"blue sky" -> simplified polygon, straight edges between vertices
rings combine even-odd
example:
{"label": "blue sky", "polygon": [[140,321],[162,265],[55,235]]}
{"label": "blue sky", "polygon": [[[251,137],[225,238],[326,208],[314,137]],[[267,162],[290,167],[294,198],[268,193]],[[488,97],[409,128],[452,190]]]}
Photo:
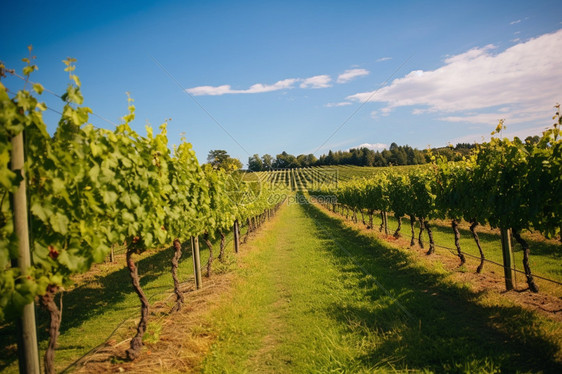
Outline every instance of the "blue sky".
{"label": "blue sky", "polygon": [[[20,69],[30,43],[39,68],[32,79],[61,94],[69,81],[61,61],[70,55],[78,60],[76,72],[82,80],[85,104],[100,116],[116,123],[127,111],[126,91],[135,99],[137,114],[134,127],[143,134],[147,122],[156,127],[168,118],[170,143],[178,143],[182,134],[192,143],[202,163],[211,149],[224,149],[245,163],[251,154],[308,153],[324,154],[328,149],[343,150],[362,145],[378,150],[394,142],[421,148],[481,140],[494,129],[499,118],[506,118],[507,136],[537,134],[552,123],[553,105],[562,101],[560,51],[562,47],[562,21],[558,1],[284,1],[276,2],[254,1],[9,1],[4,1],[0,18],[0,58],[8,67]],[[45,92],[42,98],[54,110],[62,109],[61,101]],[[44,114],[50,130],[56,128],[57,114],[48,111]],[[13,91],[22,87],[22,81],[10,77],[3,82]],[[92,115],[91,122],[98,127],[112,128],[110,124]]]}

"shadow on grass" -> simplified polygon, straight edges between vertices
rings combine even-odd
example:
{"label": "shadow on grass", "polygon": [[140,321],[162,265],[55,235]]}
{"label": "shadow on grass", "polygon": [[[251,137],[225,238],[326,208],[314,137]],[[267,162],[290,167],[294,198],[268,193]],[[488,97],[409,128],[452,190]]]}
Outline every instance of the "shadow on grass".
{"label": "shadow on grass", "polygon": [[[326,247],[340,264],[346,278],[350,278],[349,286],[357,287],[370,302],[368,307],[351,303],[332,305],[328,311],[337,320],[346,325],[362,325],[373,331],[378,331],[383,338],[377,346],[361,358],[365,367],[378,367],[389,362],[395,369],[426,369],[439,372],[489,372],[499,368],[506,372],[527,371],[562,372],[562,363],[554,359],[558,349],[556,342],[551,340],[544,331],[544,325],[534,314],[516,306],[486,306],[478,304],[479,294],[444,280],[444,275],[412,264],[407,253],[387,247],[374,239],[370,238],[347,226],[341,220],[330,217],[313,205],[307,205],[302,208],[317,222],[320,237],[326,240]],[[409,318],[396,304],[401,304],[413,317]],[[386,288],[386,292],[376,285],[376,280]],[[366,275],[362,269],[371,275]]]}
{"label": "shadow on grass", "polygon": [[[540,240],[536,240],[532,238],[525,237],[530,247],[533,256],[545,256],[557,260],[562,259],[562,245],[550,241]],[[481,243],[485,247],[485,251],[491,248],[496,248],[498,252],[501,251],[501,238],[499,234],[491,232],[482,231],[480,225],[475,228]],[[454,248],[454,235],[450,225],[435,223],[431,226],[434,233],[438,233],[450,238],[449,242],[437,243],[442,245]],[[409,218],[403,218],[402,234],[409,238]],[[467,228],[458,228],[462,238],[472,240],[472,233]],[[397,226],[397,220],[393,215],[388,215],[389,221],[393,225],[389,228],[392,233]],[[513,252],[521,252],[523,247],[512,238],[512,248]],[[419,222],[416,222],[416,238],[419,231]]]}

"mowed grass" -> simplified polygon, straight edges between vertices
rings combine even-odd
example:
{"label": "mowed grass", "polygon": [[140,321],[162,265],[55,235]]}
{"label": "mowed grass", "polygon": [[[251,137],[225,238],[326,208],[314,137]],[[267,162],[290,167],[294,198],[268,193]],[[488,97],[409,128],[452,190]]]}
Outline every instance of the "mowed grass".
{"label": "mowed grass", "polygon": [[[233,292],[223,295],[203,326],[217,340],[199,370],[212,373],[350,372],[354,373],[408,371],[458,372],[562,372],[562,334],[560,324],[513,305],[508,301],[473,292],[467,287],[453,283],[444,271],[423,266],[406,250],[396,249],[369,236],[362,235],[338,219],[331,218],[313,206],[288,205],[284,207],[274,221],[243,247],[244,254],[235,270]],[[93,348],[105,342],[115,329],[120,331],[111,337],[118,342],[130,337],[138,315],[139,303],[131,288],[122,257],[117,264],[101,264],[64,294],[63,322],[56,356],[57,372],[62,370]],[[139,260],[141,282],[151,302],[169,297],[172,286],[170,267],[171,249],[147,252]],[[0,327],[0,372],[17,372],[13,328],[8,325]],[[190,251],[186,249],[179,270],[181,280],[191,282],[193,269]],[[42,351],[45,346],[47,320],[43,311],[39,312],[39,327]],[[202,265],[206,262],[208,252],[202,244]],[[148,338],[156,333],[149,325]]]}
{"label": "mowed grass", "polygon": [[359,373],[407,371],[454,372],[562,372],[562,333],[558,324],[509,303],[491,303],[482,296],[447,279],[446,274],[423,266],[404,250],[397,249],[360,234],[337,219],[330,218],[315,206],[291,205],[282,209],[276,222],[256,238],[237,273],[233,293],[223,296],[218,306],[208,317],[208,322],[217,338],[202,367],[202,372],[215,373],[351,372]]}
{"label": "mowed grass", "polygon": [[[531,250],[530,263],[532,272],[537,275],[557,281],[562,283],[562,243],[558,240],[547,240],[538,233],[533,235],[524,230],[522,236],[527,240]],[[296,184],[300,185],[302,181],[297,178],[309,174],[312,179],[317,178],[320,171],[328,172],[330,176],[337,171],[337,178],[343,181],[355,178],[369,178],[380,172],[407,172],[416,168],[423,168],[427,165],[418,165],[383,167],[366,167],[346,165],[326,166],[313,168],[295,169],[291,172],[297,177]],[[499,231],[478,225],[477,230],[486,258],[498,263],[503,263]],[[439,252],[455,251],[453,231],[450,226],[450,222],[441,221],[439,222],[431,221],[435,242],[438,246],[447,248],[436,248]],[[469,224],[465,222],[461,224],[461,247],[463,251],[472,256],[481,257],[471,233],[468,228]],[[562,298],[562,286],[536,278],[537,285],[546,292]],[[523,253],[520,245],[512,239],[514,258],[513,266],[519,271],[523,272]],[[405,237],[410,237],[410,226],[409,217],[402,219],[403,224],[401,233]],[[526,288],[525,275],[521,273],[516,273],[516,288]],[[479,264],[479,260],[468,257],[467,271],[474,271]],[[502,268],[487,262],[484,267],[486,272],[492,271],[498,273],[503,273]],[[390,230],[391,235],[399,224],[393,215],[388,215]],[[374,221],[377,232],[381,221],[380,214],[375,214]],[[422,236],[427,249],[429,240],[426,230]],[[420,223],[416,222],[416,240],[418,235]],[[314,188],[314,183],[310,182],[307,187]],[[361,219],[360,212],[357,217]],[[368,221],[366,213],[365,220]]]}
{"label": "mowed grass", "polygon": [[332,263],[333,257],[322,248],[330,245],[329,239],[316,237],[315,225],[298,207],[292,206],[281,211],[276,226],[253,241],[250,252],[245,258],[233,294],[225,295],[222,306],[213,312],[209,319],[219,338],[205,362],[203,372],[219,373],[228,372],[326,372],[333,369],[359,370],[362,365],[354,362],[358,352],[358,342],[365,340],[365,347],[374,335],[366,326],[349,329],[349,325],[331,317],[332,309],[325,306],[334,305],[356,301],[351,295],[355,292],[345,282],[346,275]]}
{"label": "mowed grass", "polygon": [[[522,236],[526,239],[530,247],[530,265],[533,274],[557,281],[562,283],[562,242],[553,239],[547,240],[538,234],[532,235],[528,232],[523,232]],[[501,241],[499,230],[493,230],[488,227],[477,226],[476,230],[486,259],[503,264]],[[456,249],[454,243],[454,235],[449,221],[430,221],[435,242],[437,246],[436,251],[440,253],[447,253],[452,256],[456,256]],[[480,262],[480,255],[476,244],[466,222],[460,228],[461,238],[460,243],[462,251],[472,256],[467,258],[466,270],[474,272]],[[535,277],[535,282],[546,292],[562,298],[562,286]],[[522,248],[516,241],[512,239],[512,249],[514,257],[513,268],[523,272],[523,253]],[[410,217],[402,219],[401,235],[407,239],[411,238]],[[492,271],[498,274],[503,274],[503,268],[486,261],[483,271],[488,272]],[[521,273],[516,273],[516,287],[522,289],[527,288],[525,275]],[[392,235],[398,226],[397,219],[392,215],[388,214],[389,234]],[[381,221],[380,214],[375,214],[373,222],[375,231],[378,233]],[[429,249],[429,238],[426,230],[424,230],[423,237],[425,249]],[[419,222],[415,222],[415,230],[416,246],[419,230]],[[368,224],[368,217],[365,213],[365,219]],[[362,215],[358,213],[359,223]]]}
{"label": "mowed grass", "polygon": [[[119,253],[115,263],[105,263],[96,265],[87,273],[76,278],[76,283],[67,291],[62,294],[63,311],[61,328],[55,355],[55,371],[60,372],[93,349],[111,339],[119,342],[133,336],[132,328],[136,326],[140,317],[140,301],[132,288],[129,273],[126,267],[124,253]],[[150,250],[136,257],[142,287],[150,303],[165,299],[173,293],[173,284],[171,272],[172,247],[158,250]],[[0,372],[5,373],[18,373],[15,326],[8,322],[0,327]],[[183,250],[183,254],[178,267],[178,276],[181,282],[193,282],[193,264],[190,244],[186,243]],[[37,317],[39,345],[42,366],[43,355],[48,343],[48,315],[43,309],[37,308]],[[204,269],[208,258],[208,250],[204,243],[200,240],[201,264]],[[215,243],[214,250],[217,257],[219,250],[218,243]],[[228,251],[232,251],[232,242],[228,242]],[[56,298],[57,306],[60,302],[60,293]],[[147,336],[153,333],[150,324]],[[229,234],[226,239],[230,241],[233,235]],[[215,268],[220,265],[216,260]]]}

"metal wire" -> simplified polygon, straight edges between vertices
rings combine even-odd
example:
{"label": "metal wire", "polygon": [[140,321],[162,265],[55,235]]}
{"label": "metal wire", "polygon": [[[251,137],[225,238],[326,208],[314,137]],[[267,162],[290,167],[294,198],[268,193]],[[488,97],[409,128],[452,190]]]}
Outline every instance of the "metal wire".
{"label": "metal wire", "polygon": [[[497,262],[484,258],[483,260],[503,268],[512,270],[512,271],[526,275],[525,272],[515,268],[511,268]],[[532,277],[540,279],[557,284],[562,286],[562,282],[547,278],[543,276],[532,274]],[[436,247],[448,250],[452,254],[457,256],[458,251],[455,249],[447,247],[440,245],[434,244]],[[469,257],[477,259],[482,260],[482,258],[462,251],[460,253]]]}
{"label": "metal wire", "polygon": [[[526,275],[524,271],[514,268],[507,267],[495,261],[484,258],[484,261],[506,269],[510,269],[518,273]],[[532,274],[532,277],[536,278],[556,284],[562,286],[562,282],[545,277],[540,275]],[[452,248],[440,245],[434,243],[434,246],[440,248],[448,250],[452,254],[458,257],[457,250]],[[477,256],[461,251],[462,254],[475,259],[481,259],[481,257]]]}

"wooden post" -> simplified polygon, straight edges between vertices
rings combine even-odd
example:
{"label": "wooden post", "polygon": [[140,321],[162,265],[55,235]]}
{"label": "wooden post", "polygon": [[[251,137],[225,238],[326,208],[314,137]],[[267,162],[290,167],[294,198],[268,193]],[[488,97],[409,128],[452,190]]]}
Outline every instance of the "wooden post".
{"label": "wooden post", "polygon": [[514,289],[514,282],[513,259],[513,254],[511,244],[511,229],[501,229],[501,235],[502,249],[504,270],[506,290],[508,291]]}
{"label": "wooden post", "polygon": [[235,219],[233,228],[234,234],[234,249],[235,253],[238,253],[239,251],[239,234],[240,236],[239,225],[238,220],[236,220]]}
{"label": "wooden post", "polygon": [[114,251],[115,244],[114,243],[111,247],[110,252],[110,262],[113,263],[115,262]]}
{"label": "wooden post", "polygon": [[383,221],[385,233],[386,237],[387,236],[389,235],[388,226],[388,218],[387,213],[385,210],[383,213]]}
{"label": "wooden post", "polygon": [[[23,132],[12,138],[12,152],[11,169],[17,173],[20,173],[23,178],[13,196],[13,216],[15,233],[18,239],[18,256],[17,263],[23,277],[28,274],[28,269],[31,265],[30,245],[29,240],[27,207],[26,190],[26,184],[24,170],[24,153]],[[18,348],[20,373],[40,373],[35,314],[35,304],[32,302],[24,306],[22,316],[18,324],[19,330]]]}
{"label": "wooden post", "polygon": [[194,266],[194,274],[196,285],[196,289],[200,289],[202,286],[201,270],[200,259],[200,254],[198,236],[192,236],[191,239],[192,250],[192,254]]}

